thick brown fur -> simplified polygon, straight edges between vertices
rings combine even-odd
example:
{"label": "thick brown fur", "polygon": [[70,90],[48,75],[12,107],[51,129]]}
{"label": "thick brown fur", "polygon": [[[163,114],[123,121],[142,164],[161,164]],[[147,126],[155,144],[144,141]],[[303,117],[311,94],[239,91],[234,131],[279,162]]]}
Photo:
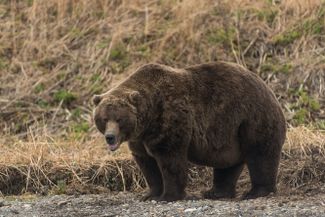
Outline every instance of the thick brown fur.
{"label": "thick brown fur", "polygon": [[99,130],[105,133],[105,121],[120,119],[121,142],[129,140],[129,147],[135,159],[146,179],[151,191],[143,199],[150,199],[172,201],[186,198],[185,190],[187,179],[187,168],[188,162],[214,167],[214,178],[213,187],[202,195],[206,198],[214,199],[235,197],[235,185],[245,163],[248,168],[252,185],[251,190],[243,197],[248,199],[267,195],[276,191],[276,180],[281,150],[286,134],[286,126],[285,119],[275,95],[257,75],[235,64],[221,62],[197,65],[182,69],[174,69],[163,65],[149,64],[140,68],[120,84],[105,94],[95,97],[94,101],[97,106],[94,119]]}

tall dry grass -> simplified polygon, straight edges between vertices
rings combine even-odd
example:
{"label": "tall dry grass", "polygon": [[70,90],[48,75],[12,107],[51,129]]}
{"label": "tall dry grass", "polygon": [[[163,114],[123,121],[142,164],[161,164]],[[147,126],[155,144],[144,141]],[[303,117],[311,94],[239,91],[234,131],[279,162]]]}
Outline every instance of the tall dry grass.
{"label": "tall dry grass", "polygon": [[288,121],[294,125],[309,122],[318,122],[324,128],[325,123],[321,121],[324,117],[325,74],[324,55],[324,2],[320,0],[310,1],[250,1],[246,0],[226,1],[196,1],[192,0],[182,1],[169,0],[163,1],[120,0],[106,1],[41,0],[19,1],[14,0],[0,2],[0,83],[0,129],[2,134],[15,134],[23,138],[29,130],[40,133],[45,126],[47,132],[65,134],[80,129],[89,131],[92,109],[89,99],[94,94],[106,91],[117,81],[122,79],[140,65],[150,62],[158,62],[178,67],[218,60],[234,61],[259,74],[276,93],[285,111]]}

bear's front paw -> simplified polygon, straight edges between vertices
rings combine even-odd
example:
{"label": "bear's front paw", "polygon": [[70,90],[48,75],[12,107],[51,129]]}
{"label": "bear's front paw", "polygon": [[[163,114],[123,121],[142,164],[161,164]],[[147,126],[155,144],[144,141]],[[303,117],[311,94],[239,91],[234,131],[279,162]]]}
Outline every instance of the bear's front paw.
{"label": "bear's front paw", "polygon": [[155,200],[159,201],[163,201],[170,202],[174,201],[181,200],[185,199],[187,196],[188,195],[184,192],[185,193],[175,194],[164,194],[160,196],[160,197]]}
{"label": "bear's front paw", "polygon": [[202,193],[203,197],[206,199],[215,199],[230,198],[234,198],[236,194],[234,193],[236,192],[230,191],[226,191],[222,190],[224,191],[214,189],[210,189],[210,190],[203,192]]}

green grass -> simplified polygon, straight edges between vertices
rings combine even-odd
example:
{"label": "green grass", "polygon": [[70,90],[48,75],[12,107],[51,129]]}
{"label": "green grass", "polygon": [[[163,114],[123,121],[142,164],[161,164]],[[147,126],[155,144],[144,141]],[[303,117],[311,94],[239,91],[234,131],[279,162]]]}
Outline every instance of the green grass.
{"label": "green grass", "polygon": [[54,57],[45,57],[45,58],[40,60],[37,62],[37,66],[40,67],[50,70],[52,70],[56,65],[58,63],[56,58]]}
{"label": "green grass", "polygon": [[310,117],[313,112],[315,112],[319,111],[321,107],[319,101],[311,96],[310,96],[306,90],[302,89],[303,90],[291,90],[290,93],[296,100],[295,102],[291,104],[290,108],[294,110],[295,112],[294,116],[293,118],[296,124],[303,124],[307,122],[309,115]]}
{"label": "green grass", "polygon": [[302,36],[302,32],[298,30],[290,30],[292,31],[288,31],[282,34],[276,35],[273,40],[276,45],[280,45],[284,46],[292,43],[296,40],[300,38]]}
{"label": "green grass", "polygon": [[50,107],[50,105],[47,101],[43,99],[38,99],[40,100],[37,100],[36,104],[41,108],[45,109]]}
{"label": "green grass", "polygon": [[292,43],[303,36],[304,35],[315,35],[322,36],[325,30],[325,24],[324,17],[325,19],[324,13],[325,13],[323,8],[322,7],[316,15],[316,17],[312,17],[308,19],[303,20],[302,22],[298,22],[292,29],[288,30],[281,34],[276,35],[273,39],[273,40],[275,44],[284,46]]}
{"label": "green grass", "polygon": [[73,110],[72,113],[72,117],[77,118],[79,118],[81,115],[81,109],[79,108],[77,108]]}
{"label": "green grass", "polygon": [[103,92],[103,90],[104,90],[102,85],[100,84],[95,84],[91,86],[90,89],[91,94],[99,94]]}
{"label": "green grass", "polygon": [[43,92],[45,89],[45,85],[43,83],[39,83],[39,84],[35,86],[34,91],[36,94]]}
{"label": "green grass", "polygon": [[93,74],[90,79],[92,83],[94,83],[100,80],[100,74],[98,73],[94,74]]}
{"label": "green grass", "polygon": [[318,100],[314,99],[313,97],[309,96],[307,92],[303,90],[302,90],[298,92],[299,96],[299,100],[298,103],[300,106],[304,106],[311,109],[313,111],[318,111],[320,108],[320,102],[319,104]]}
{"label": "green grass", "polygon": [[265,21],[269,24],[267,25],[272,25],[279,12],[277,11],[279,10],[274,9],[271,7],[269,8],[268,8],[257,11],[257,17],[259,20],[260,21]]}
{"label": "green grass", "polygon": [[0,57],[0,70],[2,70],[6,69],[9,65],[8,61],[4,58]]}
{"label": "green grass", "polygon": [[88,132],[88,131],[90,128],[89,123],[85,121],[84,122],[78,123],[73,126],[73,131],[76,133],[84,133]]}
{"label": "green grass", "polygon": [[53,191],[54,191],[54,194],[65,194],[67,190],[67,185],[65,180],[60,180],[58,181],[57,182],[57,186],[55,187]]}
{"label": "green grass", "polygon": [[297,124],[304,124],[308,115],[309,111],[308,113],[307,109],[303,108],[300,108],[300,109],[296,111],[293,118]]}
{"label": "green grass", "polygon": [[124,60],[122,59],[126,58],[126,51],[125,47],[121,44],[119,44],[117,45],[111,49],[110,55],[110,59],[113,60],[117,61],[118,60]]}
{"label": "green grass", "polygon": [[74,38],[79,38],[83,36],[84,35],[80,28],[78,27],[73,27],[70,32],[71,36]]}
{"label": "green grass", "polygon": [[325,27],[324,17],[320,17],[322,18],[310,19],[303,22],[305,23],[302,24],[304,31],[314,35],[318,35],[324,33]]}
{"label": "green grass", "polygon": [[218,44],[220,43],[226,45],[230,45],[230,44],[235,38],[236,31],[235,28],[224,29],[222,28],[220,29],[216,29],[211,31],[208,35],[208,42],[212,44]]}
{"label": "green grass", "polygon": [[74,94],[66,90],[63,89],[58,91],[54,94],[54,100],[57,102],[61,102],[62,100],[64,104],[68,104],[77,99],[77,96]]}
{"label": "green grass", "polygon": [[111,38],[106,39],[102,40],[95,46],[100,49],[108,48],[111,41]]}
{"label": "green grass", "polygon": [[151,49],[147,44],[144,44],[140,45],[137,49],[137,50],[141,55],[142,57],[146,58],[150,57],[151,53]]}
{"label": "green grass", "polygon": [[316,123],[317,130],[318,129],[325,130],[325,120],[318,120]]}
{"label": "green grass", "polygon": [[266,62],[261,67],[261,72],[266,72],[279,73],[288,74],[292,71],[293,67],[292,64],[288,63],[282,64],[278,63]]}

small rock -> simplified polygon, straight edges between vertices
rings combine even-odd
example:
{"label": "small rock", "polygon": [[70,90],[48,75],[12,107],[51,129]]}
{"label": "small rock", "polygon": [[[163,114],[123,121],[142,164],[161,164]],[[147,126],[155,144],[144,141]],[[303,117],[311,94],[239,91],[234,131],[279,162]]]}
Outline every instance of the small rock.
{"label": "small rock", "polygon": [[208,207],[210,206],[203,206],[202,209],[204,211],[210,208]]}
{"label": "small rock", "polygon": [[266,206],[262,205],[262,207],[261,205],[259,209],[261,210],[265,210],[266,208]]}
{"label": "small rock", "polygon": [[39,193],[44,196],[48,194],[49,192],[49,188],[51,188],[47,185],[44,185],[46,186],[42,186],[40,189],[40,192]]}
{"label": "small rock", "polygon": [[19,211],[15,209],[11,209],[10,211],[15,214],[19,214]]}
{"label": "small rock", "polygon": [[185,212],[193,212],[197,210],[197,208],[188,208],[183,211]]}
{"label": "small rock", "polygon": [[0,207],[5,206],[5,201],[2,199],[0,199]]}
{"label": "small rock", "polygon": [[31,204],[25,204],[22,206],[26,209],[30,209],[31,208]]}
{"label": "small rock", "polygon": [[52,201],[60,199],[60,195],[55,195],[53,196],[52,196],[50,200],[52,200]]}
{"label": "small rock", "polygon": [[64,201],[60,201],[56,204],[59,206],[61,206],[67,204],[69,202],[66,200]]}

